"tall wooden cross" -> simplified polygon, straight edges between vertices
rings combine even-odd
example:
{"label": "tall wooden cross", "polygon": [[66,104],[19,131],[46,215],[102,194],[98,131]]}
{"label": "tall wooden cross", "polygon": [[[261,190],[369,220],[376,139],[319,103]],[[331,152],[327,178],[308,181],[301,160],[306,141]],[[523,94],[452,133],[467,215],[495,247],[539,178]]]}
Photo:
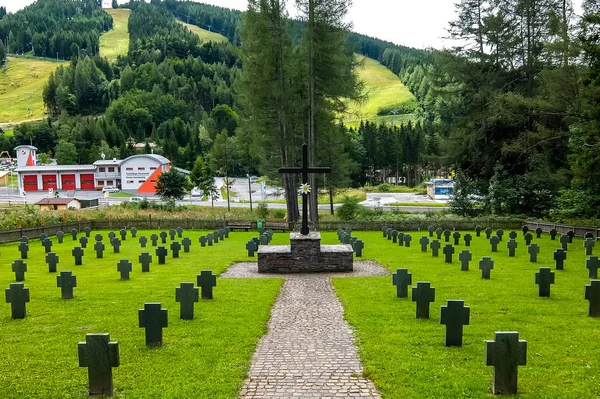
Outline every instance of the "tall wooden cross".
{"label": "tall wooden cross", "polygon": [[[309,167],[308,162],[308,148],[307,144],[302,144],[302,167],[298,168],[297,167],[291,168],[280,168],[278,173],[285,174],[289,173],[294,174],[302,174],[302,182],[304,187],[308,187],[308,174],[321,173],[331,173],[331,168],[327,167]],[[308,220],[308,190],[302,190],[302,224],[300,232],[303,235],[309,235]]]}

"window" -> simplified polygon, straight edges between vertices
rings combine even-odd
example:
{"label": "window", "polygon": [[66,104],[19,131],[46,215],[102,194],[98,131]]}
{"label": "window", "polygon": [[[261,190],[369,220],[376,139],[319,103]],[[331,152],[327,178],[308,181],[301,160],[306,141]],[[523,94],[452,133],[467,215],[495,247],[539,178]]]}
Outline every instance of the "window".
{"label": "window", "polygon": [[127,184],[132,184],[135,182],[133,180],[129,180],[128,179]]}
{"label": "window", "polygon": [[145,180],[139,180],[138,182],[143,184],[144,182],[145,184]]}
{"label": "window", "polygon": [[105,172],[105,168],[103,167],[101,167],[97,170],[100,172]]}
{"label": "window", "polygon": [[109,167],[108,170],[108,172],[110,172],[114,173],[114,167]]}
{"label": "window", "polygon": [[127,169],[126,167],[126,171],[133,171],[133,168],[132,167],[128,167]]}
{"label": "window", "polygon": [[106,185],[112,186],[113,184],[114,186],[114,182],[111,180],[107,180]]}
{"label": "window", "polygon": [[158,168],[154,167],[149,167],[149,170],[155,170]]}
{"label": "window", "polygon": [[145,171],[145,167],[138,167],[138,171]]}
{"label": "window", "polygon": [[104,181],[100,180],[98,180],[97,185],[100,186],[104,186]]}

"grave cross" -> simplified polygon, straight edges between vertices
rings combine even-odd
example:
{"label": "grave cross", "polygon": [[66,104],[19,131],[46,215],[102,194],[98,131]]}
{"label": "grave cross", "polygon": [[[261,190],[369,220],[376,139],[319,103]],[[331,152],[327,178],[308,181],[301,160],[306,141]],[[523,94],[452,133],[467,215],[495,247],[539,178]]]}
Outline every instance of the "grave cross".
{"label": "grave cross", "polygon": [[358,257],[362,257],[362,251],[364,248],[364,242],[361,240],[357,239],[353,244],[352,246],[355,252],[357,258]]}
{"label": "grave cross", "polygon": [[480,235],[482,228],[481,226],[476,226],[475,230],[477,238],[478,237],[480,237]]}
{"label": "grave cross", "polygon": [[533,235],[530,233],[526,233],[524,237],[526,246],[529,246],[531,243],[533,239]]}
{"label": "grave cross", "polygon": [[165,244],[167,241],[167,232],[163,231],[161,231],[159,235],[160,235],[161,241],[161,243]]}
{"label": "grave cross", "polygon": [[141,248],[146,248],[146,247],[148,240],[146,236],[141,236],[138,240],[141,246]]}
{"label": "grave cross", "polygon": [[77,240],[78,230],[76,229],[72,229],[71,232],[72,237],[73,241],[76,241]]}
{"label": "grave cross", "polygon": [[57,287],[61,288],[61,293],[62,299],[73,299],[73,288],[77,286],[76,281],[76,276],[73,276],[71,271],[61,271],[59,276],[57,276]]}
{"label": "grave cross", "polygon": [[392,243],[397,243],[398,230],[392,230],[391,233],[391,235],[388,235],[388,240],[391,239],[392,241]]}
{"label": "grave cross", "polygon": [[101,242],[103,239],[103,238],[102,234],[99,233],[95,235],[95,241],[97,241]]}
{"label": "grave cross", "polygon": [[191,239],[187,237],[184,237],[182,241],[182,245],[185,253],[189,253],[190,251],[190,247],[192,243]]}
{"label": "grave cross", "polygon": [[498,252],[497,247],[500,240],[500,238],[496,235],[494,236],[493,236],[489,239],[491,246],[491,252]]}
{"label": "grave cross", "polygon": [[388,231],[392,231],[387,226],[383,226],[382,228],[383,238],[387,238],[388,236]]}
{"label": "grave cross", "polygon": [[421,252],[427,252],[428,248],[429,240],[427,236],[422,236],[419,241],[419,242],[421,246]]}
{"label": "grave cross", "polygon": [[113,247],[114,253],[120,253],[120,251],[121,241],[117,238],[115,238],[111,240],[111,243]]}
{"label": "grave cross", "polygon": [[538,296],[543,297],[550,297],[550,290],[551,284],[555,284],[555,276],[554,272],[552,272],[550,268],[543,268],[545,267],[539,269],[539,271],[535,273],[535,282],[538,286]]}
{"label": "grave cross", "polygon": [[139,325],[140,328],[145,328],[145,337],[147,346],[162,346],[162,329],[168,326],[168,310],[161,307],[161,303],[151,302],[144,303],[144,309],[138,309]]}
{"label": "grave cross", "polygon": [[207,237],[205,236],[200,236],[199,238],[199,242],[201,246],[201,247],[205,247],[207,242]]}
{"label": "grave cross", "polygon": [[430,247],[432,251],[432,256],[434,257],[438,257],[439,250],[441,246],[440,242],[437,240],[433,240],[430,245]]}
{"label": "grave cross", "polygon": [[536,238],[540,239],[543,231],[541,227],[537,227],[539,228],[536,228],[535,232],[536,234]]}
{"label": "grave cross", "polygon": [[494,366],[494,380],[492,390],[492,394],[516,394],[517,390],[517,370],[519,365],[526,365],[527,342],[523,340],[518,340],[518,332],[495,332],[495,340],[486,340],[486,346],[485,350],[486,360],[486,366]]}
{"label": "grave cross", "polygon": [[587,238],[593,239],[595,237],[593,233],[589,232],[587,232],[586,234],[585,232],[584,239],[589,239]]}
{"label": "grave cross", "polygon": [[112,241],[116,236],[116,234],[112,231],[108,233],[109,241]]}
{"label": "grave cross", "polygon": [[219,241],[219,235],[218,231],[214,231],[213,234],[213,239],[215,244],[217,244]]}
{"label": "grave cross", "polygon": [[485,230],[486,238],[489,240],[491,236],[492,232],[492,229],[489,227],[488,226]]}
{"label": "grave cross", "polygon": [[142,272],[149,272],[150,270],[150,265],[152,261],[152,256],[149,252],[144,252],[140,254],[139,259],[140,264],[141,262],[142,268]]}
{"label": "grave cross", "polygon": [[213,245],[213,241],[214,235],[212,233],[208,233],[210,234],[207,234],[206,239],[207,237],[207,242],[208,246],[212,246]]}
{"label": "grave cross", "polygon": [[152,244],[152,246],[157,246],[158,236],[157,234],[153,233],[150,237]]}
{"label": "grave cross", "polygon": [[254,241],[252,240],[251,240],[247,242],[246,247],[248,254],[249,257],[253,257],[254,256],[254,252],[258,250],[258,249]]}
{"label": "grave cross", "polygon": [[404,233],[402,232],[397,232],[397,237],[398,245],[400,246],[404,246]]}
{"label": "grave cross", "polygon": [[444,247],[443,252],[445,256],[445,263],[452,263],[452,256],[455,252],[455,251],[454,247],[450,244],[448,244]]}
{"label": "grave cross", "polygon": [[192,320],[194,317],[194,303],[199,301],[199,289],[195,287],[193,282],[182,282],[179,287],[176,288],[176,302],[180,302],[180,318],[184,320]]}
{"label": "grave cross", "polygon": [[63,243],[64,233],[65,232],[59,231],[56,234],[56,235],[58,243],[62,244]]}
{"label": "grave cross", "polygon": [[562,245],[563,250],[567,251],[568,250],[569,238],[567,235],[561,235],[560,238],[560,242]]}
{"label": "grave cross", "polygon": [[523,226],[522,229],[523,236],[524,236],[528,233],[529,229],[527,226]]}
{"label": "grave cross", "polygon": [[550,234],[551,240],[555,240],[557,234],[557,230],[553,228],[553,229],[550,230]]}
{"label": "grave cross", "polygon": [[136,238],[137,232],[137,228],[135,227],[131,227],[130,230],[132,238]]}
{"label": "grave cross", "polygon": [[23,283],[10,283],[10,287],[5,289],[6,302],[11,304],[12,319],[21,319],[25,318],[26,310],[26,302],[29,302],[30,300],[29,288],[25,288]]}
{"label": "grave cross", "polygon": [[509,234],[509,238],[513,240],[515,240],[517,237],[518,236],[516,232],[515,231],[511,231]]}
{"label": "grave cross", "polygon": [[554,257],[556,270],[564,270],[564,261],[567,257],[567,253],[564,249],[560,248],[554,252]]}
{"label": "grave cross", "polygon": [[25,279],[25,273],[27,270],[27,264],[21,259],[16,259],[12,264],[12,270],[15,274],[15,281],[24,281]]}
{"label": "grave cross", "polygon": [[586,267],[588,270],[589,278],[596,279],[598,278],[598,268],[600,268],[600,261],[598,257],[596,256],[590,256],[586,261]]}
{"label": "grave cross", "polygon": [[461,263],[461,271],[468,271],[469,269],[469,263],[472,259],[472,255],[470,251],[465,249],[461,251],[459,255],[459,259]]}
{"label": "grave cross", "polygon": [[446,325],[446,335],[445,346],[462,346],[463,328],[464,325],[469,325],[470,313],[470,307],[464,305],[464,300],[447,300],[447,304],[441,307],[440,324]]}
{"label": "grave cross", "polygon": [[500,241],[502,241],[504,233],[505,232],[501,229],[498,229],[496,233],[496,234]]}
{"label": "grave cross", "polygon": [[22,236],[20,240],[20,242],[24,242],[29,243],[29,238],[26,236]]}
{"label": "grave cross", "polygon": [[588,256],[592,255],[592,251],[594,246],[595,246],[595,240],[592,238],[588,238],[584,240],[585,251],[585,255]]}
{"label": "grave cross", "polygon": [[412,285],[412,274],[408,272],[408,269],[401,269],[397,269],[395,274],[392,275],[393,279],[392,280],[392,284],[396,286],[397,296],[399,298],[408,296],[408,285]]}
{"label": "grave cross", "polygon": [[[268,236],[263,233],[264,234],[261,234],[259,238],[261,246],[262,245],[268,245],[269,241],[269,240]],[[350,244],[353,244],[353,242],[350,242]],[[356,238],[353,239],[356,240]]]}
{"label": "grave cross", "polygon": [[321,173],[330,173],[332,168],[326,167],[309,167],[308,160],[308,144],[302,144],[302,166],[299,168],[280,168],[278,173],[286,174],[284,173],[301,174],[302,176],[302,225],[300,231],[301,235],[309,235],[308,218],[308,194],[311,188],[308,184],[308,174]]}
{"label": "grave cross", "polygon": [[72,251],[72,256],[74,257],[75,261],[75,265],[82,265],[82,258],[84,254],[84,252],[82,248],[80,247],[74,247]]}
{"label": "grave cross", "polygon": [[43,245],[45,249],[45,253],[51,252],[52,245],[53,245],[51,240],[47,238],[42,241],[42,245]]}
{"label": "grave cross", "polygon": [[89,239],[91,232],[91,228],[89,227],[85,227],[84,230],[84,232],[87,238],[88,237]]}
{"label": "grave cross", "polygon": [[113,387],[112,368],[120,366],[119,351],[118,343],[110,340],[109,334],[86,334],[86,342],[78,342],[78,349],[79,367],[88,367],[89,395],[101,395],[112,396],[113,392]]}
{"label": "grave cross", "polygon": [[468,247],[470,247],[470,242],[472,241],[472,237],[471,234],[468,233],[464,235],[463,238],[465,242],[465,246]]}
{"label": "grave cross", "polygon": [[181,227],[177,227],[176,230],[178,238],[182,238],[183,228]]}
{"label": "grave cross", "polygon": [[129,280],[129,275],[132,270],[132,263],[125,259],[121,259],[117,264],[117,271],[119,271],[121,275],[120,279],[123,280]]}
{"label": "grave cross", "polygon": [[585,299],[589,301],[588,315],[594,317],[600,317],[600,280],[591,280],[589,285],[585,285]]}
{"label": "grave cross", "polygon": [[126,229],[122,229],[119,231],[121,238],[121,240],[125,241],[127,236],[127,231]]}
{"label": "grave cross", "polygon": [[169,235],[171,240],[174,240],[176,235],[176,231],[174,229],[170,229],[169,231]]}
{"label": "grave cross", "polygon": [[510,239],[507,243],[508,252],[508,256],[510,257],[514,257],[515,255],[515,251],[518,246],[518,244],[516,240],[514,239]]}
{"label": "grave cross", "polygon": [[181,244],[180,243],[176,241],[172,241],[170,247],[170,248],[172,252],[172,257],[175,258],[179,258],[179,252],[181,248]]}
{"label": "grave cross", "polygon": [[435,288],[430,287],[430,282],[417,282],[417,286],[412,288],[412,301],[416,303],[416,318],[429,318],[430,303],[435,301]]}
{"label": "grave cross", "polygon": [[460,240],[461,234],[459,231],[455,231],[453,234],[454,241],[454,245],[457,246],[460,244]]}
{"label": "grave cross", "polygon": [[197,277],[197,283],[198,287],[201,287],[202,291],[201,295],[203,299],[213,299],[213,287],[217,285],[216,280],[216,275],[212,274],[212,271],[208,270],[203,270]]}
{"label": "grave cross", "polygon": [[569,243],[572,243],[573,241],[574,236],[575,238],[575,231],[571,230],[567,232],[567,236],[569,237]]}
{"label": "grave cross", "polygon": [[20,245],[19,243],[18,248],[21,254],[21,259],[27,259],[29,247],[29,244],[26,242],[20,242]]}
{"label": "grave cross", "polygon": [[405,248],[406,247],[410,247],[410,244],[412,240],[412,238],[410,234],[405,234],[403,238]]}
{"label": "grave cross", "polygon": [[45,233],[41,233],[39,237],[40,241],[43,242],[43,240],[47,239],[48,237],[49,236]]}
{"label": "grave cross", "polygon": [[[225,238],[229,238],[229,234],[231,231],[229,227],[230,226],[227,226],[223,229]],[[272,230],[271,233],[269,234],[272,234]]]}
{"label": "grave cross", "polygon": [[485,279],[490,279],[490,272],[494,267],[494,261],[489,257],[484,257],[480,260],[479,264],[479,268],[482,272],[482,278]]}
{"label": "grave cross", "polygon": [[156,254],[158,258],[158,264],[165,264],[165,257],[167,256],[168,252],[166,248],[162,246],[159,246],[156,250]]}
{"label": "grave cross", "polygon": [[540,251],[540,249],[538,245],[536,244],[530,244],[528,248],[528,252],[530,256],[530,262],[537,262],[537,255]]}
{"label": "grave cross", "polygon": [[436,237],[439,241],[440,240],[443,233],[443,229],[441,228],[437,228],[435,232],[436,232]]}
{"label": "grave cross", "polygon": [[433,236],[435,229],[433,226],[429,226],[428,229],[429,237],[433,237]]}
{"label": "grave cross", "polygon": [[56,267],[59,262],[59,258],[57,254],[53,252],[51,252],[47,254],[45,259],[47,264],[49,268],[49,272],[52,273],[56,272]]}
{"label": "grave cross", "polygon": [[443,231],[445,242],[449,242],[450,240],[451,233],[450,230],[447,229]]}
{"label": "grave cross", "polygon": [[105,248],[105,246],[102,241],[96,241],[96,242],[94,245],[94,249],[96,252],[96,256],[98,259],[103,258],[103,252]]}
{"label": "grave cross", "polygon": [[85,249],[87,247],[88,239],[86,236],[81,236],[83,237],[80,237],[79,241],[81,245],[81,247]]}

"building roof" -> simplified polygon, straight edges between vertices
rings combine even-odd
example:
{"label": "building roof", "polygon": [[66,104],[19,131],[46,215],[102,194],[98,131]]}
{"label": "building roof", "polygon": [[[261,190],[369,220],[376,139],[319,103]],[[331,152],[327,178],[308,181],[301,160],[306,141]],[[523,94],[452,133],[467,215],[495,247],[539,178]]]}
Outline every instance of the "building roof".
{"label": "building roof", "polygon": [[144,157],[153,159],[159,163],[159,164],[164,165],[170,164],[170,161],[165,157],[160,155],[154,154],[140,154],[138,155],[134,155],[127,158],[123,161],[123,163],[128,162],[131,160],[138,158],[142,158]]}
{"label": "building roof", "polygon": [[80,201],[74,198],[43,198],[43,199],[37,202],[36,205],[67,205],[73,201],[77,201],[79,202]]}
{"label": "building roof", "polygon": [[177,171],[187,175],[190,175],[191,172],[188,170],[176,167],[174,167],[175,171],[176,169]]}
{"label": "building roof", "polygon": [[124,160],[112,159],[110,160],[98,160],[93,163],[93,165],[100,166],[119,166],[123,161]]}
{"label": "building roof", "polygon": [[30,145],[20,145],[14,148],[15,151],[22,148],[26,148],[32,150],[36,150],[37,152],[37,147]]}
{"label": "building roof", "polygon": [[27,172],[49,172],[72,171],[95,171],[96,167],[93,165],[44,165],[42,166],[30,166],[18,167],[15,171],[20,173]]}

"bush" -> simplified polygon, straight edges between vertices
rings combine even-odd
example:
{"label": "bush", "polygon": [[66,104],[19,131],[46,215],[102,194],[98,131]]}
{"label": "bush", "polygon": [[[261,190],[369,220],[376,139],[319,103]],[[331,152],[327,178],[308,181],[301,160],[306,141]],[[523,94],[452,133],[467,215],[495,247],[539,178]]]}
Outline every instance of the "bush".
{"label": "bush", "polygon": [[336,215],[342,220],[352,220],[356,219],[358,215],[369,209],[359,204],[360,200],[356,197],[345,197],[342,201],[342,205],[335,210]]}
{"label": "bush", "polygon": [[391,191],[393,187],[391,184],[387,183],[382,183],[384,184],[380,184],[378,187],[379,192],[389,192]]}
{"label": "bush", "polygon": [[285,217],[286,213],[286,211],[282,209],[276,209],[278,210],[274,210],[273,214],[274,218],[282,219]]}
{"label": "bush", "polygon": [[257,204],[256,214],[259,219],[263,219],[263,220],[267,218],[269,214],[268,205],[268,204],[264,202],[261,202]]}

